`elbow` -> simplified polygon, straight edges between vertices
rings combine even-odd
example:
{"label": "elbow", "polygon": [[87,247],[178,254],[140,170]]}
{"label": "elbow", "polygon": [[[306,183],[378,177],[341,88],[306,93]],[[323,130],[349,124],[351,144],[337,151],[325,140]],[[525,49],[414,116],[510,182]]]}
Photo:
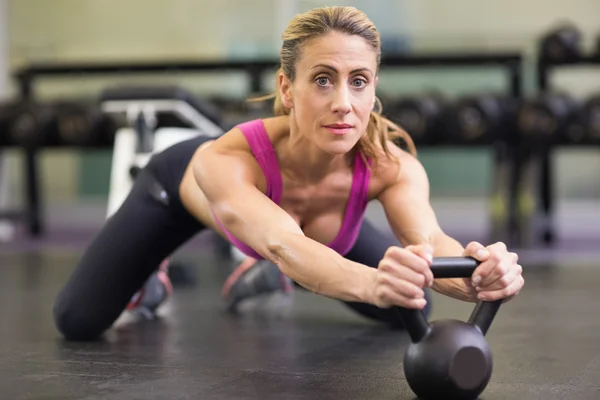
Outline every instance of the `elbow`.
{"label": "elbow", "polygon": [[298,258],[290,245],[286,243],[285,239],[280,238],[267,239],[266,244],[265,258],[277,266],[283,274],[296,281],[298,277],[295,277],[294,271],[292,267],[294,264],[294,260]]}
{"label": "elbow", "polygon": [[299,236],[295,234],[291,234],[287,239],[279,237],[278,239],[269,241],[266,247],[265,258],[277,266],[280,272],[308,291],[319,294],[319,288],[318,279],[315,279],[314,274],[305,269],[307,260],[300,256],[301,251],[288,243],[297,243],[300,238],[291,236]]}
{"label": "elbow", "polygon": [[298,248],[303,246],[303,239],[306,238],[299,227],[294,226],[290,229],[266,229],[262,230],[263,237],[261,241],[264,247],[258,250],[263,250],[263,256],[281,268],[286,268],[288,265],[300,262],[298,254],[301,250]]}
{"label": "elbow", "polygon": [[249,227],[254,225],[245,220],[231,205],[224,202],[214,203],[212,209],[214,214],[224,228],[267,260],[277,265],[280,270],[285,273],[285,270],[290,263],[289,260],[293,258],[293,252],[290,240],[295,240],[290,238],[279,230],[263,229],[249,229]]}
{"label": "elbow", "polygon": [[266,250],[264,255],[266,259],[278,266],[281,271],[285,274],[285,270],[289,264],[289,263],[285,261],[289,258],[291,252],[289,247],[279,238],[267,238],[265,246]]}

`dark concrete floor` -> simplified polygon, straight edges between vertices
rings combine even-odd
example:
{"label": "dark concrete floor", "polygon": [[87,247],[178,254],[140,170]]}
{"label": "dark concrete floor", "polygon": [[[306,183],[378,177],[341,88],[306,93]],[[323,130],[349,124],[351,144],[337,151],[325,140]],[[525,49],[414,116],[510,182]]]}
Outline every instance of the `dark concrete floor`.
{"label": "dark concrete floor", "polygon": [[[178,289],[161,311],[161,319],[143,322],[125,313],[102,341],[90,343],[69,343],[62,341],[52,323],[52,305],[54,297],[76,262],[78,252],[0,251],[0,391],[2,399],[298,399],[414,399],[413,395],[403,377],[402,356],[409,343],[406,333],[390,330],[356,315],[336,301],[298,291],[290,298],[273,298],[261,304],[247,305],[240,316],[225,314],[218,292],[228,264],[206,254],[193,254],[199,276],[197,286]],[[526,285],[519,297],[502,307],[488,334],[495,361],[494,375],[481,399],[600,399],[600,318],[598,314],[600,271],[596,258],[569,263],[562,260],[557,264],[524,261]],[[433,318],[467,318],[473,306],[434,295]]]}

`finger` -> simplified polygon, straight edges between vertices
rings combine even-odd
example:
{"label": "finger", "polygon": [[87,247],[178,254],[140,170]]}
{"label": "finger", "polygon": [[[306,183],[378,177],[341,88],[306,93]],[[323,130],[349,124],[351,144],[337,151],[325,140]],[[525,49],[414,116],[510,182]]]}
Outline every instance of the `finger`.
{"label": "finger", "polygon": [[422,309],[426,306],[427,302],[425,298],[420,298],[414,299],[405,297],[400,294],[396,293],[388,288],[383,288],[377,293],[377,297],[379,300],[377,306],[381,308],[388,308],[394,306],[398,306],[411,309]]}
{"label": "finger", "polygon": [[415,246],[409,246],[410,250],[419,256],[427,260],[429,267],[425,270],[424,274],[426,279],[426,286],[430,288],[433,284],[434,278],[433,273],[431,270],[431,265],[433,261],[433,257],[434,251],[433,246],[426,244]]}
{"label": "finger", "polygon": [[[482,286],[487,279],[494,269],[502,262],[505,257],[506,252],[502,251],[497,245],[495,249],[492,246],[488,247],[493,250],[485,249],[488,253],[486,260],[479,265],[474,271],[472,275],[472,283],[474,287]],[[491,278],[492,281],[498,278],[499,276],[495,278]]]}
{"label": "finger", "polygon": [[487,287],[492,283],[496,281],[506,274],[509,270],[511,265],[505,260],[493,253],[489,260],[486,264],[485,268],[483,268],[479,271],[476,270],[474,274],[482,277],[476,285],[476,287]]}
{"label": "finger", "polygon": [[463,255],[466,257],[472,257],[481,262],[486,261],[489,256],[489,252],[487,248],[480,243],[475,241],[471,241],[465,248]]}
{"label": "finger", "polygon": [[482,282],[479,286],[475,287],[477,291],[490,291],[499,290],[509,286],[517,277],[521,275],[522,271],[521,265],[517,264],[516,265],[512,265],[507,268],[507,272],[500,276],[495,280],[492,281],[491,279],[489,283]]}
{"label": "finger", "polygon": [[424,244],[420,245],[411,245],[406,247],[406,249],[419,256],[427,260],[429,262],[427,263],[432,263],[433,259],[433,251],[434,251],[432,246],[428,244]]}
{"label": "finger", "polygon": [[425,263],[421,265],[430,265],[432,261],[433,257],[433,248],[429,245],[410,245],[403,248],[397,247],[395,246],[388,248],[385,255],[403,264],[403,261],[410,260],[416,260],[418,259],[424,261]]}
{"label": "finger", "polygon": [[424,298],[425,295],[423,289],[415,284],[409,281],[397,278],[397,277],[387,273],[382,273],[377,276],[379,286],[388,287],[394,292],[402,295],[409,298]]}
{"label": "finger", "polygon": [[476,286],[485,287],[490,285],[494,282],[501,278],[517,265],[518,256],[514,253],[507,253],[501,254],[492,252],[491,260],[498,260],[496,265],[492,266],[491,269],[487,275],[482,277],[480,283]]}
{"label": "finger", "polygon": [[422,309],[426,307],[427,303],[426,299],[422,298],[424,299],[413,299],[406,301],[404,305],[394,303],[394,305],[401,306],[411,309],[418,309],[418,310]]}
{"label": "finger", "polygon": [[416,272],[424,274],[430,269],[430,263],[425,259],[414,253],[420,250],[415,246],[408,246],[404,249],[397,247],[390,247],[386,252],[384,259],[389,258],[393,259],[397,263],[401,265],[405,266],[411,269]]}
{"label": "finger", "polygon": [[398,279],[404,280],[408,281],[421,288],[425,287],[427,283],[426,276],[411,269],[397,262],[393,259],[389,258],[381,259],[378,269],[385,273]]}
{"label": "finger", "polygon": [[516,295],[521,289],[524,283],[524,278],[520,275],[507,287],[499,290],[487,291],[483,291],[478,294],[478,299],[484,301],[493,301],[503,299],[512,296]]}
{"label": "finger", "polygon": [[495,251],[506,252],[508,251],[507,248],[506,244],[503,242],[497,242],[488,246],[487,245],[488,250]]}

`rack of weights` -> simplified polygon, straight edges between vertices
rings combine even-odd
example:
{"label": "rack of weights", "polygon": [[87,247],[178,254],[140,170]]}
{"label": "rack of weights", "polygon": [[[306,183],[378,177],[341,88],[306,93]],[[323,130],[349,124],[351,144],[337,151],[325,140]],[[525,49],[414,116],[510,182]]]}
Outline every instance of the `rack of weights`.
{"label": "rack of weights", "polygon": [[[549,246],[556,241],[556,231],[554,223],[555,199],[552,156],[555,148],[568,146],[587,148],[600,145],[600,90],[583,99],[579,99],[565,91],[558,91],[552,87],[553,72],[560,69],[574,69],[578,67],[600,67],[600,35],[595,48],[589,55],[583,49],[582,43],[583,35],[574,25],[560,25],[544,34],[539,43],[538,57],[536,61],[537,77],[537,96],[525,101],[518,116],[518,124],[522,145],[522,151],[517,163],[517,170],[522,171],[532,170],[533,181],[537,186],[534,190],[536,209],[533,210],[532,239]],[[527,176],[523,173],[518,173],[520,177]]]}
{"label": "rack of weights", "polygon": [[[482,53],[409,55],[382,57],[381,69],[435,68],[440,69],[479,68],[505,70],[507,78],[506,90],[501,93],[484,93],[467,96],[456,103],[448,104],[441,98],[425,94],[417,99],[391,99],[391,104],[385,106],[384,115],[403,126],[419,145],[444,146],[490,146],[496,151],[496,171],[505,171],[495,178],[495,193],[502,189],[507,193],[495,197],[495,205],[500,200],[502,218],[493,218],[494,231],[507,232],[510,236],[516,213],[516,198],[513,190],[513,129],[509,122],[515,105],[522,98],[522,58],[519,52],[503,53]],[[35,100],[35,85],[38,79],[49,76],[69,76],[79,80],[91,75],[134,75],[163,73],[243,72],[249,79],[248,97],[265,93],[263,79],[267,71],[276,71],[278,60],[238,60],[234,61],[167,62],[153,63],[54,64],[28,65],[14,74],[21,94],[15,105],[17,112],[10,111],[9,128],[0,131],[8,146],[20,146],[27,150],[26,176],[27,184],[27,212],[31,234],[42,234],[41,200],[37,162],[37,155],[40,150],[55,146],[111,146],[116,127],[94,111],[84,111],[75,102],[63,101],[58,104],[41,104]]]}

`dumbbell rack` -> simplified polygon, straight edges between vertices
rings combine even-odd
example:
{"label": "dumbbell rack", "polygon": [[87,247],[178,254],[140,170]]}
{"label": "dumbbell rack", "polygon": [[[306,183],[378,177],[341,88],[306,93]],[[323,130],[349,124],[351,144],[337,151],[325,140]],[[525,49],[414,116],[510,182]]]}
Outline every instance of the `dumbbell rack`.
{"label": "dumbbell rack", "polygon": [[[278,65],[278,60],[229,60],[227,61],[201,61],[141,63],[107,63],[97,64],[83,63],[30,65],[16,72],[13,76],[17,80],[21,100],[31,100],[35,97],[34,88],[36,79],[43,76],[64,76],[68,75],[78,78],[91,75],[162,73],[219,72],[245,72],[249,77],[249,93],[262,93],[264,89],[263,78],[265,72],[275,69]],[[507,94],[515,98],[522,98],[522,57],[519,51],[502,53],[462,53],[411,55],[382,57],[381,68],[459,68],[474,67],[504,69],[508,74]],[[27,205],[30,233],[39,236],[43,231],[37,160],[38,149],[31,149],[27,154],[26,170],[27,188]],[[510,236],[516,226],[517,206],[515,189],[516,185],[513,172],[510,178],[507,203],[507,231]]]}
{"label": "dumbbell rack", "polygon": [[39,236],[43,233],[42,214],[42,201],[39,188],[40,184],[39,179],[37,150],[26,148],[24,151],[24,160],[23,169],[25,173],[25,186],[24,201],[26,202],[23,209],[0,210],[0,220],[14,220],[25,219],[27,222],[28,231],[31,236]]}
{"label": "dumbbell rack", "polygon": [[[555,192],[554,194],[552,159],[552,145],[540,154],[539,177],[538,199],[537,203],[540,209],[538,211],[544,220],[544,223],[541,228],[542,232],[533,232],[546,244],[553,244],[556,236],[553,221]],[[558,69],[586,66],[593,66],[600,67],[600,53],[597,54],[584,56],[559,61],[547,59],[540,55],[537,61],[537,89],[540,94],[551,90],[551,84],[552,72]]]}
{"label": "dumbbell rack", "polygon": [[[504,69],[508,73],[507,95],[518,100],[523,99],[522,68],[523,56],[518,52],[510,52],[506,53],[462,53],[426,55],[405,57],[390,57],[382,59],[381,68],[409,68],[414,67],[425,68],[467,68],[472,67]],[[498,222],[499,226],[492,227],[492,231],[500,231],[502,236],[495,239],[503,240],[510,245],[519,237],[518,208],[518,198],[519,172],[517,168],[518,152],[514,143],[506,143],[507,149],[496,149],[495,161],[497,167],[506,159],[510,170],[507,181],[502,181],[500,185],[506,184],[506,196],[501,200],[507,209],[504,219]],[[438,146],[453,146],[446,143]],[[495,173],[499,173],[500,167],[495,169]],[[504,150],[507,154],[500,154]]]}

